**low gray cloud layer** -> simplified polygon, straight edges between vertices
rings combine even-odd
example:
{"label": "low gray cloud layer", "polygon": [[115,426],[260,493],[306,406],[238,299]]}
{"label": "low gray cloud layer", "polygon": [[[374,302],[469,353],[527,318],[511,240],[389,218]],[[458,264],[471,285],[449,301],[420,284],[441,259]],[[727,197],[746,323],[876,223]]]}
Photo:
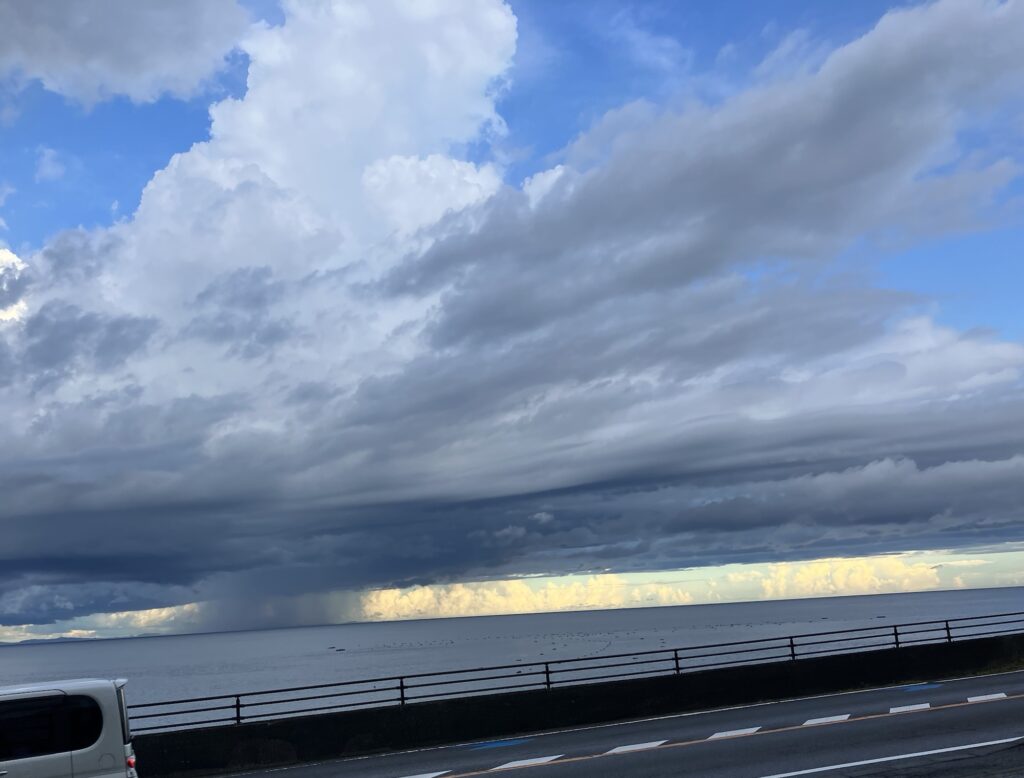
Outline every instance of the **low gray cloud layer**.
{"label": "low gray cloud layer", "polygon": [[[288,24],[253,35],[247,98],[213,107],[212,139],[175,158],[150,184],[134,217],[107,230],[67,232],[2,276],[0,308],[22,299],[27,310],[0,326],[0,559],[0,624],[43,623],[82,614],[228,598],[263,624],[255,603],[288,595],[523,574],[637,570],[960,546],[1022,539],[1024,345],[936,324],[921,299],[879,287],[843,253],[884,255],[884,247],[986,226],[1012,216],[1020,162],[1004,117],[1021,115],[1024,4],[948,1],[890,14],[865,36],[801,66],[774,65],[720,103],[673,108],[625,105],[564,151],[562,164],[520,186],[492,184],[485,168],[437,161],[493,123],[494,81],[505,76],[516,31],[507,7],[471,0],[449,15],[370,4],[371,29],[395,29],[361,50],[348,17],[311,4],[288,6]],[[318,71],[321,37],[337,33],[333,56],[385,93],[435,89],[448,103],[366,104],[382,129],[372,144],[304,144],[311,126],[360,139],[367,117],[349,117],[346,68]],[[403,202],[375,206],[365,170],[412,174],[395,197],[436,202],[442,219],[416,232]],[[459,78],[423,67],[402,39],[449,41]],[[281,112],[306,122],[288,144],[276,122]],[[380,47],[395,57],[381,68]]]}
{"label": "low gray cloud layer", "polygon": [[151,102],[168,93],[178,97],[189,97],[224,65],[224,60],[247,25],[247,13],[233,0],[180,0],[171,4],[121,3],[116,0],[83,0],[73,3],[0,1],[0,28],[3,44],[0,48],[0,79],[17,88],[37,80],[47,89],[88,105],[122,94],[137,102]]}

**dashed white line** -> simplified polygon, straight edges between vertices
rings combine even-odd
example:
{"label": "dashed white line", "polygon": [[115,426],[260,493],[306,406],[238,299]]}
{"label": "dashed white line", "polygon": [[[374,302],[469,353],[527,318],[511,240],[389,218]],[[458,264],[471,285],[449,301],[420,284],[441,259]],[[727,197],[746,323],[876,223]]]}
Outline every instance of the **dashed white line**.
{"label": "dashed white line", "polygon": [[967,702],[971,703],[992,701],[1000,699],[1004,699],[1007,697],[1006,693],[999,692],[1001,693],[996,693],[977,696],[967,697]]}
{"label": "dashed white line", "polygon": [[725,731],[716,733],[710,736],[708,740],[718,739],[753,734],[760,730],[761,726]]}
{"label": "dashed white line", "polygon": [[916,704],[892,707],[889,711],[891,714],[911,712],[929,709],[930,707],[930,703],[919,703],[921,704]]}
{"label": "dashed white line", "polygon": [[512,761],[491,769],[491,771],[503,770],[545,764],[561,758],[563,754],[548,756]]}
{"label": "dashed white line", "polygon": [[451,773],[451,770],[445,770],[439,772],[423,773],[410,776],[406,776],[403,778],[438,778],[441,776]]}
{"label": "dashed white line", "polygon": [[766,776],[762,778],[788,778],[861,766],[915,758],[1006,744],[1020,741],[1022,737],[1014,737],[1005,739],[971,744],[934,750],[910,753],[892,756],[826,766]]}
{"label": "dashed white line", "polygon": [[848,720],[852,714],[843,714],[841,715],[837,715],[810,719],[804,722],[803,726],[811,726],[839,722]]}
{"label": "dashed white line", "polygon": [[614,748],[606,752],[608,755],[634,752],[658,747],[665,744],[668,740],[660,740],[643,743],[621,746]]}

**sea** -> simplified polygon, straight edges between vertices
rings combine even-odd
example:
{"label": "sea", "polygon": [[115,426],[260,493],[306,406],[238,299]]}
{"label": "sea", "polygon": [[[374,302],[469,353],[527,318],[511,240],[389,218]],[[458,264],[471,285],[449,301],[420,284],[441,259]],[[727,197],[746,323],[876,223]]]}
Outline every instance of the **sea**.
{"label": "sea", "polygon": [[282,629],[42,643],[0,645],[0,685],[84,677],[127,678],[129,701],[139,703],[474,667],[605,655],[911,622],[1024,611],[1024,587],[1003,588],[608,610],[331,625]]}

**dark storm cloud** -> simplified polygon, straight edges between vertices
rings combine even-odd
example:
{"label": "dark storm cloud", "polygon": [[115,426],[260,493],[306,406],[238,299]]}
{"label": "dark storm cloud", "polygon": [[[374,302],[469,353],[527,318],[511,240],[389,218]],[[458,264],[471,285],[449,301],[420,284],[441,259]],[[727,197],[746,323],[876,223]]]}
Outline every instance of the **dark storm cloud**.
{"label": "dark storm cloud", "polygon": [[84,311],[72,304],[60,301],[50,301],[25,321],[20,364],[38,388],[64,379],[78,369],[105,371],[121,366],[132,355],[144,347],[159,327],[154,318],[130,316],[114,316]]}
{"label": "dark storm cloud", "polygon": [[[961,545],[1020,538],[1022,457],[986,459],[1012,448],[997,425],[1024,422],[1024,407],[1016,406],[944,422],[941,412],[905,417],[817,419],[811,436],[789,425],[736,425],[733,431],[713,430],[651,458],[657,463],[675,460],[675,474],[653,477],[645,461],[634,475],[531,495],[476,501],[416,501],[322,510],[310,505],[290,506],[278,496],[270,510],[265,499],[216,504],[196,499],[175,503],[169,494],[156,494],[150,504],[136,492],[130,511],[9,516],[5,568],[17,581],[28,575],[71,590],[73,583],[110,580],[114,564],[120,581],[137,577],[198,598],[277,597],[338,588],[437,582],[524,572],[555,573],[606,569],[639,570],[741,561],[759,561]],[[33,598],[32,620],[39,622],[90,611],[93,601],[44,609],[47,598]],[[907,458],[864,461],[864,453],[891,447],[935,463],[927,467]],[[99,533],[106,539],[102,553],[92,551],[87,539]],[[156,607],[151,594],[129,602],[135,607]],[[54,554],[54,530],[65,536],[62,553]],[[2,616],[10,624],[29,619],[13,610]],[[831,456],[825,458],[818,434],[827,437]],[[721,466],[745,457],[747,469]],[[244,486],[235,478],[234,485],[252,496],[256,485]],[[123,506],[126,494],[105,495]],[[532,518],[543,511],[552,517],[542,522]],[[187,475],[199,481],[201,465]]]}
{"label": "dark storm cloud", "polygon": [[[564,169],[448,218],[408,243],[423,247],[401,258],[372,252],[340,267],[331,265],[335,233],[319,223],[292,244],[291,200],[259,179],[228,193],[214,186],[217,211],[182,225],[182,264],[160,273],[154,314],[100,312],[93,298],[138,267],[139,252],[162,250],[166,233],[133,223],[108,240],[79,230],[57,238],[33,260],[28,315],[0,333],[0,385],[8,363],[11,407],[23,397],[31,412],[0,418],[1,622],[8,624],[213,599],[209,626],[319,621],[318,610],[290,611],[279,599],[332,590],[597,570],[640,570],[996,543],[1024,538],[1023,347],[985,332],[961,332],[934,324],[916,297],[875,287],[870,272],[842,274],[832,260],[852,245],[881,253],[880,243],[974,226],[1019,174],[1015,163],[1001,159],[977,116],[1020,105],[1021,5],[944,3],[891,15],[866,37],[835,52],[817,70],[748,87],[720,104],[671,110],[636,104],[615,113],[565,151]],[[295,245],[323,263],[264,265]],[[196,179],[209,160],[176,160]],[[965,128],[978,140],[970,154],[956,144]],[[181,204],[167,196],[156,211]]]}
{"label": "dark storm cloud", "polygon": [[23,579],[14,587],[4,580],[4,589],[0,596],[0,626],[26,624],[48,625],[59,619],[65,619],[87,614],[115,610],[136,610],[169,606],[191,595],[189,590],[158,584],[145,584],[135,580],[128,582],[102,580],[94,577],[87,581],[64,584],[40,576],[32,579]]}

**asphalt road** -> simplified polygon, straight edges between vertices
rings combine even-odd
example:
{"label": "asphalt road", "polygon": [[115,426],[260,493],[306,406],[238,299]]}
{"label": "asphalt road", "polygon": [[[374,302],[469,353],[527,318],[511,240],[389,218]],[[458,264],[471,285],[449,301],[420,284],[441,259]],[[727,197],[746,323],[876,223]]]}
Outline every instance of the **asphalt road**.
{"label": "asphalt road", "polygon": [[459,778],[500,773],[532,778],[568,778],[686,776],[745,778],[788,778],[803,775],[854,776],[1024,776],[1024,672],[1009,673],[793,700],[561,731],[538,733],[499,741],[465,744],[248,773],[283,778]]}

